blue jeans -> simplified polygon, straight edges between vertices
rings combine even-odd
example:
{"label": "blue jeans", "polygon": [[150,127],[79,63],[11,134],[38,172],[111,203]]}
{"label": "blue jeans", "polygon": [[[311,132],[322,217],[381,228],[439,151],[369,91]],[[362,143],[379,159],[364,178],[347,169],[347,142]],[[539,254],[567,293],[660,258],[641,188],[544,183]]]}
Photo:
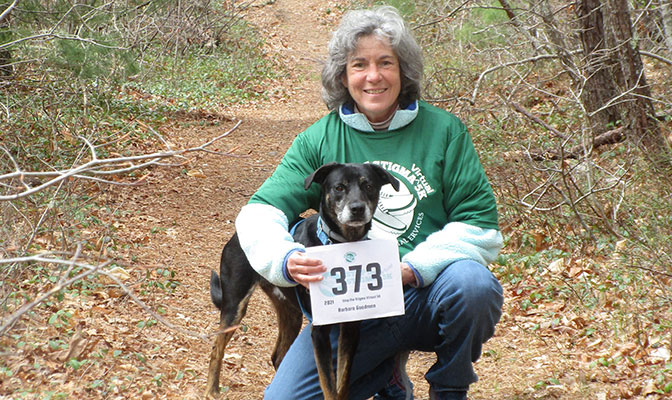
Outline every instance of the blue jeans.
{"label": "blue jeans", "polygon": [[[411,350],[430,351],[437,353],[437,362],[424,374],[436,399],[460,398],[454,396],[460,391],[464,393],[477,378],[472,365],[481,355],[482,344],[492,337],[500,317],[503,303],[502,287],[489,270],[477,262],[465,260],[453,263],[444,270],[431,285],[425,288],[406,288],[405,293],[405,315],[364,321],[361,325],[360,343],[353,364],[350,392],[350,399],[367,399],[379,392],[386,393],[375,398],[398,398],[403,392],[387,389],[395,374],[395,357],[398,353]],[[297,337],[278,369],[270,385],[266,388],[265,399],[274,400],[309,400],[322,398],[313,352],[309,325]],[[331,338],[335,356],[339,329],[332,329]]]}

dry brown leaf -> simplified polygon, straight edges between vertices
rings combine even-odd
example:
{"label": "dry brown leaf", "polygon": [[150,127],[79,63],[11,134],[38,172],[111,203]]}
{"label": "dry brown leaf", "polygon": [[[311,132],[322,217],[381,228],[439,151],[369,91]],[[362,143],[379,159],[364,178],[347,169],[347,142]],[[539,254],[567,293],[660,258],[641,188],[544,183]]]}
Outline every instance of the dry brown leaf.
{"label": "dry brown leaf", "polygon": [[650,353],[650,357],[654,363],[659,362],[668,362],[671,358],[671,354],[669,349],[665,347],[659,347],[655,349]]}
{"label": "dry brown leaf", "polygon": [[70,132],[68,128],[64,128],[61,133],[70,144],[73,145],[77,144],[77,140]]}
{"label": "dry brown leaf", "polygon": [[651,379],[646,382],[646,384],[643,389],[641,395],[645,397],[651,394],[655,394],[657,389],[654,380]]}
{"label": "dry brown leaf", "polygon": [[187,172],[187,174],[188,176],[198,178],[206,178],[206,175],[199,169],[193,169]]}
{"label": "dry brown leaf", "polygon": [[81,325],[78,325],[76,329],[75,333],[71,339],[69,344],[68,349],[61,351],[57,356],[57,360],[64,362],[73,359],[79,359],[83,354],[89,342],[86,334],[82,332]]}
{"label": "dry brown leaf", "polygon": [[638,348],[637,344],[632,342],[628,342],[628,343],[621,344],[618,348],[618,352],[622,355],[626,356],[630,355]]}
{"label": "dry brown leaf", "polygon": [[558,275],[562,274],[565,270],[565,262],[564,258],[560,258],[556,260],[555,260],[549,264],[548,268],[550,272],[556,275]]}
{"label": "dry brown leaf", "polygon": [[535,240],[535,250],[538,252],[543,250],[548,247],[548,243],[545,243],[546,236],[543,232],[539,231],[535,232],[534,232],[533,236]]}

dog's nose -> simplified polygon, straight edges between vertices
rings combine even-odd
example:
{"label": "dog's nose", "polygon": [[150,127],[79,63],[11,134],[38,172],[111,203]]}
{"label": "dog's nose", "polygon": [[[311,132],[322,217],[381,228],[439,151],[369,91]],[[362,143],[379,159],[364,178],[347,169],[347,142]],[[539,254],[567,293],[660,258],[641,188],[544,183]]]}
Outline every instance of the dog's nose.
{"label": "dog's nose", "polygon": [[353,216],[357,217],[361,217],[365,215],[365,207],[364,203],[355,203],[350,206],[350,210]]}

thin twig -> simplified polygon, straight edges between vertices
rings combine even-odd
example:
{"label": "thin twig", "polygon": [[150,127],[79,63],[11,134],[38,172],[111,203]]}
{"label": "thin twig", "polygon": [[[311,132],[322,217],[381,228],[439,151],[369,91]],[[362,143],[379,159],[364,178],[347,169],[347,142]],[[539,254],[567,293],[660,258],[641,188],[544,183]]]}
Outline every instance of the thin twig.
{"label": "thin twig", "polygon": [[[157,164],[159,160],[172,157],[180,156],[192,152],[205,151],[207,147],[219,140],[229,135],[239,127],[242,121],[238,121],[236,125],[226,132],[198,146],[186,149],[158,152],[133,156],[102,159],[97,158],[95,151],[95,147],[87,140],[82,138],[92,152],[92,160],[81,165],[67,170],[62,170],[50,172],[43,171],[35,173],[27,172],[22,171],[14,159],[8,151],[3,148],[2,149],[9,156],[15,167],[16,171],[2,175],[0,175],[0,181],[15,178],[23,179],[26,176],[54,177],[38,186],[13,194],[0,196],[0,201],[16,200],[33,194],[69,178],[74,178],[81,177],[85,174],[96,175],[111,175],[125,173]],[[101,170],[99,169],[118,166],[121,164],[130,164],[130,167],[118,168],[111,170]],[[150,160],[136,165],[133,164],[134,161],[144,161]]]}
{"label": "thin twig", "polygon": [[[471,98],[471,104],[475,104],[475,100],[477,96],[480,85],[485,76],[500,69],[509,67],[543,60],[554,59],[561,57],[555,54],[542,54],[536,56],[527,58],[522,60],[518,60],[498,65],[487,69],[480,74],[478,79],[473,90]],[[567,53],[571,54],[576,54],[581,52],[583,50],[575,50]]]}
{"label": "thin twig", "polygon": [[15,8],[18,3],[18,0],[14,0],[13,3],[8,6],[0,15],[0,21],[4,20],[9,13]]}
{"label": "thin twig", "polygon": [[672,66],[672,61],[657,54],[653,53],[647,51],[639,50],[639,53],[648,57],[650,57],[667,64]]}
{"label": "thin twig", "polygon": [[564,140],[568,140],[568,137],[536,116],[516,102],[510,102],[514,110],[522,114],[529,119],[538,124],[541,125],[555,135],[560,138]]}
{"label": "thin twig", "polygon": [[100,264],[92,265],[86,263],[78,262],[74,259],[67,260],[59,258],[49,258],[47,254],[24,257],[4,259],[0,259],[0,264],[7,264],[37,262],[67,265],[71,267],[79,267],[87,270],[65,281],[61,281],[48,291],[29,303],[25,304],[5,320],[0,328],[0,335],[4,334],[27,312],[45,300],[73,283],[94,273],[103,275],[115,282],[136,304],[158,321],[172,330],[187,336],[197,338],[206,341],[212,336],[221,333],[236,329],[236,327],[232,327],[224,331],[219,331],[205,335],[184,329],[173,324],[154,311],[145,303],[129,288],[116,276],[102,269],[114,263],[114,260],[108,260]]}

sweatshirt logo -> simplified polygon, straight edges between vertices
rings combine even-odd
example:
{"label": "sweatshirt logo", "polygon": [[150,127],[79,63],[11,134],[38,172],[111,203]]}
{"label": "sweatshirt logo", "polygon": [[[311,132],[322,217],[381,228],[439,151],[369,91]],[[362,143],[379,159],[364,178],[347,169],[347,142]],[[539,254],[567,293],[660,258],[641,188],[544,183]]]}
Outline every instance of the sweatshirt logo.
{"label": "sweatshirt logo", "polygon": [[[371,237],[393,237],[398,238],[410,229],[418,231],[422,222],[422,215],[418,216],[420,221],[414,221],[415,212],[418,202],[435,191],[427,181],[420,168],[415,164],[409,169],[396,163],[385,161],[373,161],[372,163],[380,166],[387,170],[395,173],[401,177],[399,191],[395,191],[389,183],[381,188],[379,203],[373,218]],[[399,238],[401,245],[409,240]],[[417,233],[410,232],[414,238]]]}

